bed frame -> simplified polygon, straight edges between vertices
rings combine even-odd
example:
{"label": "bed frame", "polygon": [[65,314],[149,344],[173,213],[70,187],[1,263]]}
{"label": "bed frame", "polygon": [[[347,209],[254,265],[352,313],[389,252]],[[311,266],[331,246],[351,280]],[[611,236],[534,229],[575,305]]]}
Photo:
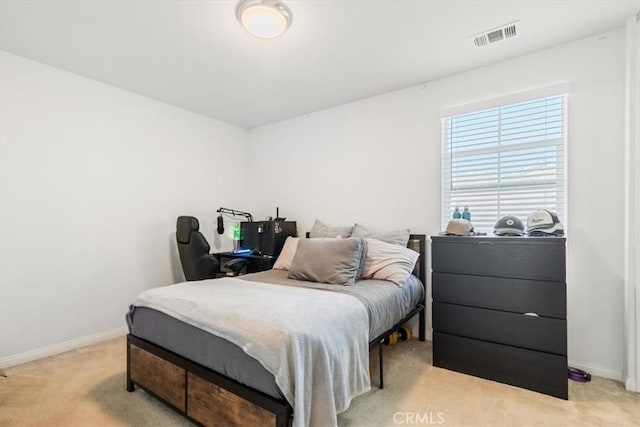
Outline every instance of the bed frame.
{"label": "bed frame", "polygon": [[[200,425],[213,426],[263,426],[286,427],[290,426],[293,414],[292,408],[285,399],[278,399],[261,392],[165,349],[150,342],[128,334],[127,339],[127,391],[133,392],[136,385],[143,389],[186,417]],[[390,329],[368,343],[370,351],[378,347],[379,351],[379,386],[383,389],[383,342],[414,316],[419,315],[419,340],[424,342],[426,330],[425,312],[426,292],[426,236],[421,234],[411,234],[407,247],[421,253],[413,273],[421,280],[425,288],[423,298],[409,314]]]}

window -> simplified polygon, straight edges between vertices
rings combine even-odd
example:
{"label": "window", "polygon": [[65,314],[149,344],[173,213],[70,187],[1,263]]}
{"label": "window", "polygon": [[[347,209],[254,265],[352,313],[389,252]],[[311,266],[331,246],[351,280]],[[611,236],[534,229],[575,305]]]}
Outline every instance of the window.
{"label": "window", "polygon": [[548,209],[557,213],[564,221],[566,193],[565,189],[566,105],[567,97],[565,93],[467,112],[444,117],[442,123],[442,224],[444,228],[456,206],[463,210],[468,204],[475,230],[491,233],[496,221],[504,215],[513,214],[525,221],[528,215],[537,209]]}

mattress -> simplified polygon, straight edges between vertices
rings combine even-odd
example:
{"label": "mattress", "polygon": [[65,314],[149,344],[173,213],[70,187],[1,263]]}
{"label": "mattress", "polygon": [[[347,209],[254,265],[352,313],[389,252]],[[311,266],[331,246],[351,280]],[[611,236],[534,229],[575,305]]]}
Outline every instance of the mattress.
{"label": "mattress", "polygon": [[[132,307],[127,317],[130,334],[142,338],[246,385],[276,398],[283,397],[275,382],[275,377],[256,360],[247,355],[241,348],[224,339],[155,310],[143,307]],[[389,329],[408,314],[423,298],[424,289],[419,279],[412,275],[402,288],[388,281],[376,280],[360,280],[353,286],[341,286],[293,280],[287,278],[288,271],[268,270],[261,272],[242,276],[242,279],[286,286],[296,286],[349,294],[359,299],[365,306],[369,319],[369,337],[373,339]]]}

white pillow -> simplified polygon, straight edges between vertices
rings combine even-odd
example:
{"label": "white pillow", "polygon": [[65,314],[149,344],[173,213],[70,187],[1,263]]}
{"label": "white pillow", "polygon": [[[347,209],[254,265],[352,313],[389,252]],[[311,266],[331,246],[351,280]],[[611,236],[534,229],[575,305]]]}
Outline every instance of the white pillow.
{"label": "white pillow", "polygon": [[284,270],[289,270],[294,257],[296,253],[299,238],[288,236],[285,242],[279,256],[273,266],[273,269]]}
{"label": "white pillow", "polygon": [[362,279],[377,279],[390,281],[401,287],[402,287],[411,274],[419,257],[419,253],[411,249],[394,244],[387,243],[376,239],[367,239],[367,251],[365,263],[362,275]]}
{"label": "white pillow", "polygon": [[[292,262],[295,256],[297,249],[299,238],[288,236],[285,242],[279,256],[274,264],[273,269],[282,270],[290,270]],[[316,240],[330,240],[341,239],[343,238],[339,235],[334,238],[316,238]]]}

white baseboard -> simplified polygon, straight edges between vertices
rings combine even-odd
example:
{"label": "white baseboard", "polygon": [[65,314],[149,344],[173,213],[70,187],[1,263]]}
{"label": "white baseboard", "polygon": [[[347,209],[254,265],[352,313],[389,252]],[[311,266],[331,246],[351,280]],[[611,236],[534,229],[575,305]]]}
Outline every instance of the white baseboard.
{"label": "white baseboard", "polygon": [[[416,319],[415,323],[412,328],[413,338],[416,339],[419,337],[419,324],[417,320]],[[425,332],[425,339],[428,341],[432,341],[433,331],[434,330],[427,325]],[[410,326],[412,322],[410,320],[409,324]]]}
{"label": "white baseboard", "polygon": [[126,335],[128,331],[126,326],[92,335],[71,340],[45,347],[13,355],[0,358],[0,369],[2,369],[54,355],[114,338],[121,336]]}
{"label": "white baseboard", "polygon": [[633,378],[627,378],[625,382],[624,380],[625,386],[625,390],[633,392],[640,393],[640,388],[638,388],[638,384],[636,382]]}
{"label": "white baseboard", "polygon": [[622,382],[623,380],[623,376],[621,371],[613,371],[589,365],[587,365],[572,361],[569,361],[569,366],[579,369],[583,370],[589,373],[593,376],[596,376]]}

